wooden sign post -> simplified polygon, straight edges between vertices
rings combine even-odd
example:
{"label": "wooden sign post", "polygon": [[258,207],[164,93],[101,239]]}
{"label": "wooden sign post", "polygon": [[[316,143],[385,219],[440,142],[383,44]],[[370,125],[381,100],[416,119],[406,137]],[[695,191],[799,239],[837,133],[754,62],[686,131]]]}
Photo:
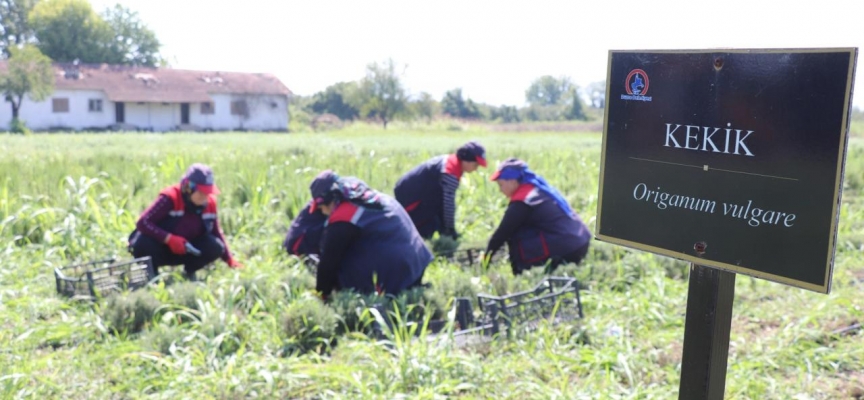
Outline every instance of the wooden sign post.
{"label": "wooden sign post", "polygon": [[830,292],[856,60],[857,48],[831,49],[756,49],[672,51],[610,51],[596,233],[601,240],[692,262],[686,316],[679,399],[723,398],[736,273],[744,274],[826,294]]}

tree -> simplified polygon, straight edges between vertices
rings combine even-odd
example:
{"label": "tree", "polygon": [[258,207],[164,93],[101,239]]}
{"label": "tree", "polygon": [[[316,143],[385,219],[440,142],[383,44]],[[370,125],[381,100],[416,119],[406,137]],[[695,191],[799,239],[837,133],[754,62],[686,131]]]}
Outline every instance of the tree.
{"label": "tree", "polygon": [[479,118],[482,116],[477,105],[470,98],[466,100],[462,98],[462,88],[456,88],[445,93],[445,94],[441,102],[442,112],[453,117],[460,118]]}
{"label": "tree", "polygon": [[32,42],[36,38],[28,20],[28,15],[38,0],[0,0],[0,46],[5,57],[11,56],[7,48],[14,46]]}
{"label": "tree", "polygon": [[532,105],[548,106],[559,105],[562,100],[569,91],[574,88],[572,83],[569,78],[565,77],[557,79],[549,75],[545,75],[535,80],[526,91],[526,100]]}
{"label": "tree", "polygon": [[564,100],[564,118],[568,120],[587,120],[587,117],[584,111],[577,87],[572,87],[568,92]]}
{"label": "tree", "polygon": [[433,119],[438,112],[438,104],[431,94],[426,92],[422,92],[417,100],[411,104],[414,109],[414,114],[421,117],[425,118],[428,124]]}
{"label": "tree", "polygon": [[109,8],[104,12],[103,17],[111,29],[113,38],[108,45],[108,57],[104,62],[119,64],[151,66],[158,66],[162,61],[159,52],[161,45],[154,32],[141,21],[136,12],[117,4],[114,8]]}
{"label": "tree", "polygon": [[38,40],[38,47],[42,52],[53,60],[59,62],[71,62],[77,59],[84,63],[100,63],[105,61],[109,56],[112,32],[110,27],[100,16],[96,14],[87,0],[46,0],[36,4],[31,13],[29,19]]}
{"label": "tree", "polygon": [[25,45],[21,48],[9,47],[11,55],[7,64],[8,71],[0,77],[0,89],[6,101],[11,102],[13,123],[18,119],[22,101],[25,95],[35,102],[45,100],[54,90],[54,71],[50,59],[44,55],[34,45]]}
{"label": "tree", "polygon": [[396,69],[395,62],[391,59],[381,65],[374,63],[368,65],[366,75],[360,83],[356,96],[352,96],[351,103],[360,110],[361,115],[368,117],[374,117],[381,120],[385,129],[391,120],[407,111],[407,98],[406,93]]}
{"label": "tree", "polygon": [[602,81],[594,82],[588,85],[587,90],[589,97],[591,101],[591,107],[601,109],[605,107],[606,81]]}
{"label": "tree", "polygon": [[495,120],[506,123],[520,122],[521,118],[520,119],[519,113],[517,107],[513,106],[502,105],[501,107],[491,109],[490,119]]}
{"label": "tree", "polygon": [[327,87],[324,91],[316,93],[312,98],[310,107],[313,112],[319,114],[327,113],[334,114],[342,120],[353,120],[359,116],[359,109],[350,104],[349,100],[357,89],[357,82],[340,82]]}
{"label": "tree", "polygon": [[156,66],[162,63],[158,53],[161,45],[153,32],[142,23],[135,12],[119,5],[105,11],[104,18],[95,12],[87,0],[43,0],[35,6],[29,16],[29,22],[35,33],[40,50],[55,61],[62,62],[70,62],[77,60],[83,63],[101,63]]}

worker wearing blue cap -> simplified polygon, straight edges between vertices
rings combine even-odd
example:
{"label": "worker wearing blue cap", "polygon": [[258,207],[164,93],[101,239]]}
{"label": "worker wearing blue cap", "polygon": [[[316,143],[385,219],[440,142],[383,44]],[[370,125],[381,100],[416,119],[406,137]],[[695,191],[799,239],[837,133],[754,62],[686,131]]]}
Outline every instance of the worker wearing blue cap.
{"label": "worker wearing blue cap", "polygon": [[578,264],[587,254],[592,234],[557,189],[551,186],[540,176],[531,171],[523,160],[511,158],[502,163],[490,179],[498,183],[500,191],[511,200],[501,222],[489,241],[486,252],[487,260],[507,242],[511,265],[514,275],[535,266],[547,265],[547,272],[554,271],[559,265],[570,262]]}

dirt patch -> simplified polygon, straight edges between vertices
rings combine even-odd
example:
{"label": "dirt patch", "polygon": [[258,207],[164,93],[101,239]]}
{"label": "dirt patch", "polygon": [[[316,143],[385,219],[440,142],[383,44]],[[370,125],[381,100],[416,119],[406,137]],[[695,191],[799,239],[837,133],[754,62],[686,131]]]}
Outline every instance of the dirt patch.
{"label": "dirt patch", "polygon": [[668,365],[676,365],[681,363],[683,351],[683,342],[674,342],[666,347],[660,351],[657,357],[657,363],[660,368],[664,368]]}
{"label": "dirt patch", "polygon": [[779,321],[758,319],[755,319],[744,317],[733,319],[732,326],[732,331],[737,332],[744,333],[761,337],[767,337],[771,336],[779,329],[780,325]]}
{"label": "dirt patch", "polygon": [[838,395],[849,396],[847,398],[859,400],[864,399],[864,372],[848,372],[840,375],[837,393]]}
{"label": "dirt patch", "polygon": [[838,319],[840,320],[828,321],[821,330],[827,334],[850,335],[857,333],[861,328],[860,320],[852,319]]}

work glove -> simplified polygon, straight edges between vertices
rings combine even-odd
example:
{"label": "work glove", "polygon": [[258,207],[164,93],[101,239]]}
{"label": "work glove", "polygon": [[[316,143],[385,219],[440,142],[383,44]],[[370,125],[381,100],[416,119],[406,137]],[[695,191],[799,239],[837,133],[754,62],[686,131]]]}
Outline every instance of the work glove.
{"label": "work glove", "polygon": [[244,268],[244,265],[232,257],[230,257],[227,262],[228,266],[233,269],[240,269]]}
{"label": "work glove", "polygon": [[181,236],[169,234],[167,238],[167,244],[170,250],[175,254],[182,255],[186,254],[186,248],[187,240]]}

